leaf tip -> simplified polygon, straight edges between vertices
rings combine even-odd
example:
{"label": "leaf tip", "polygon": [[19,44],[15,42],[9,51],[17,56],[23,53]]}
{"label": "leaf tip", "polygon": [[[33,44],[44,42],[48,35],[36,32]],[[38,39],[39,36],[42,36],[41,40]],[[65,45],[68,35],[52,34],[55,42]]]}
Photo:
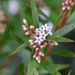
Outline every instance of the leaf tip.
{"label": "leaf tip", "polygon": [[9,30],[9,34],[11,31],[12,30]]}

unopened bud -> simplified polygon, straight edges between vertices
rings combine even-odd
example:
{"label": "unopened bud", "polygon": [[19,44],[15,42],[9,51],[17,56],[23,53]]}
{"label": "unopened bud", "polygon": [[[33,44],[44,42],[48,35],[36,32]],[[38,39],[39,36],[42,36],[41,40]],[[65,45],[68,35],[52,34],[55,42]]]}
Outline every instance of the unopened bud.
{"label": "unopened bud", "polygon": [[57,41],[55,44],[56,45],[58,45]]}
{"label": "unopened bud", "polygon": [[40,57],[38,60],[38,63],[42,62],[41,61]]}
{"label": "unopened bud", "polygon": [[32,45],[35,43],[33,42],[31,43],[29,44]]}
{"label": "unopened bud", "polygon": [[38,60],[38,56],[37,55],[36,60]]}
{"label": "unopened bud", "polygon": [[27,22],[24,18],[23,21],[24,25],[28,26]]}
{"label": "unopened bud", "polygon": [[34,26],[32,25],[30,25],[30,30],[34,30]]}
{"label": "unopened bud", "polygon": [[39,50],[39,48],[36,48],[36,50]]}
{"label": "unopened bud", "polygon": [[34,42],[34,40],[32,39],[30,39],[29,42]]}
{"label": "unopened bud", "polygon": [[63,10],[65,10],[67,8],[63,6],[62,9]]}
{"label": "unopened bud", "polygon": [[36,56],[36,54],[34,54],[33,57],[34,59]]}
{"label": "unopened bud", "polygon": [[40,48],[43,48],[45,46],[41,45],[40,44]]}
{"label": "unopened bud", "polygon": [[61,4],[64,5],[64,3]]}
{"label": "unopened bud", "polygon": [[70,6],[68,6],[67,9],[70,10]]}
{"label": "unopened bud", "polygon": [[66,1],[65,4],[68,4],[68,1]]}
{"label": "unopened bud", "polygon": [[30,32],[26,32],[25,35],[30,35],[32,33]]}
{"label": "unopened bud", "polygon": [[33,48],[36,48],[36,45],[33,45]]}

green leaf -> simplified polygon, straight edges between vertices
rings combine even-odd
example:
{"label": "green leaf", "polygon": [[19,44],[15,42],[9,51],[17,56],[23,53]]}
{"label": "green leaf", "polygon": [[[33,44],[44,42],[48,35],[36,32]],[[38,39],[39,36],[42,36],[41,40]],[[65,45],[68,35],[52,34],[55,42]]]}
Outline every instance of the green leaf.
{"label": "green leaf", "polygon": [[[46,19],[50,21],[50,18],[45,15],[38,7],[37,9],[38,13],[45,17]],[[31,7],[27,2],[26,4],[30,9]]]}
{"label": "green leaf", "polygon": [[16,50],[9,55],[12,55],[20,51],[29,45],[29,42],[26,42],[21,45],[16,49],[14,49]]}
{"label": "green leaf", "polygon": [[33,75],[36,64],[35,58],[34,60],[32,57],[31,57],[28,68],[27,75]]}
{"label": "green leaf", "polygon": [[25,42],[18,36],[12,32],[11,33],[11,29],[9,32],[13,39],[19,44],[21,44]]}
{"label": "green leaf", "polygon": [[[41,62],[39,65],[51,74],[53,74],[55,72],[55,68],[53,67],[49,64],[42,61]],[[58,74],[56,75],[61,75],[58,71]]]}
{"label": "green leaf", "polygon": [[75,54],[70,51],[66,50],[61,50],[63,51],[57,51],[51,52],[51,54],[64,56],[69,57],[74,57],[75,55]]}
{"label": "green leaf", "polygon": [[54,24],[52,31],[55,29],[53,28],[55,28],[62,17],[63,13],[67,10],[63,10],[59,15],[55,23]]}
{"label": "green leaf", "polygon": [[66,64],[51,64],[52,67],[56,69],[60,68],[58,69],[60,70],[70,67],[70,65]]}
{"label": "green leaf", "polygon": [[75,28],[75,21],[74,23],[64,26],[63,28],[58,30],[59,31],[54,32],[53,35],[55,35],[62,36],[66,34]]}
{"label": "green leaf", "polygon": [[[12,32],[10,30],[10,34],[15,41],[19,44],[20,44],[20,45],[24,43],[24,41],[18,36]],[[28,46],[26,46],[25,49],[30,50],[30,47]],[[15,52],[14,50],[14,53],[18,51],[20,50],[16,50]],[[19,47],[20,47],[20,46],[19,45]],[[10,53],[10,55],[11,55],[11,54]]]}
{"label": "green leaf", "polygon": [[68,75],[71,75],[71,71],[72,71],[71,69],[70,72],[69,71]]}
{"label": "green leaf", "polygon": [[22,62],[19,67],[19,73],[20,75],[24,75],[24,66]]}
{"label": "green leaf", "polygon": [[74,41],[66,38],[57,36],[51,35],[50,37],[50,35],[46,38],[49,40],[60,42],[74,42]]}
{"label": "green leaf", "polygon": [[39,20],[38,16],[37,9],[36,5],[35,0],[31,0],[31,4],[32,12],[33,21],[35,28],[39,28]]}
{"label": "green leaf", "polygon": [[75,10],[69,17],[67,21],[67,23],[71,23],[75,22]]}
{"label": "green leaf", "polygon": [[53,75],[57,75],[58,71],[58,69],[52,74]]}
{"label": "green leaf", "polygon": [[37,11],[38,9],[38,13],[45,17],[49,22],[50,20],[49,16],[48,18],[38,7]]}
{"label": "green leaf", "polygon": [[39,75],[35,67],[34,71],[34,75]]}

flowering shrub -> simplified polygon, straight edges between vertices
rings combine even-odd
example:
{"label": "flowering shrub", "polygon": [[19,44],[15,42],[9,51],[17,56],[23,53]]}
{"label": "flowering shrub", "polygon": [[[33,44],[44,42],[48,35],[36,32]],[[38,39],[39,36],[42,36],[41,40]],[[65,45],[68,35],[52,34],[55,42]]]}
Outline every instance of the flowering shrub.
{"label": "flowering shrub", "polygon": [[[39,23],[37,10],[35,2],[35,0],[31,0],[31,4],[32,12],[33,21],[34,25],[30,25],[30,27],[29,27],[27,22],[24,18],[23,21],[24,25],[22,25],[24,31],[28,31],[24,33],[26,34],[24,35],[32,35],[34,36],[27,41],[29,42],[26,42],[19,46],[14,52],[9,55],[11,55],[22,49],[28,47],[26,46],[30,45],[29,48],[32,53],[30,60],[28,69],[27,74],[28,75],[33,75],[34,70],[36,63],[35,59],[37,60],[40,65],[45,68],[47,66],[49,66],[47,64],[41,61],[41,55],[42,56],[44,57],[42,60],[45,61],[47,60],[48,56],[49,55],[51,51],[54,46],[54,45],[58,45],[57,41],[58,42],[74,42],[74,41],[60,36],[62,35],[63,35],[67,32],[65,32],[61,34],[60,32],[64,31],[64,29],[61,30],[62,27],[63,29],[63,23],[65,20],[65,16],[66,18],[67,14],[72,6],[74,5],[74,1],[70,0],[66,0],[63,4],[62,2],[63,8],[62,6],[62,11],[59,16],[55,23],[54,24],[53,29],[49,26],[48,26],[46,22],[45,25],[40,25],[40,26],[39,28]],[[48,43],[50,46],[49,51],[48,49],[46,53],[44,53],[39,49],[46,47],[47,45]],[[53,74],[53,72],[50,74],[55,75],[55,74],[57,75],[61,73],[58,72],[58,68]],[[61,19],[62,18],[62,22],[60,26],[56,28],[55,28],[58,24]],[[54,28],[56,30],[60,30],[56,32],[55,32],[54,36],[53,34],[52,36]],[[61,55],[65,55],[65,56],[67,55],[63,54],[63,51]],[[55,36],[56,34],[59,35],[59,36]],[[31,67],[33,63],[33,65],[35,66]],[[45,64],[45,66],[43,65],[41,64]],[[60,55],[59,52],[58,54]],[[61,17],[63,16],[63,18]],[[64,52],[66,52],[65,50]],[[34,59],[32,58],[36,58]],[[13,36],[13,33],[12,34]],[[70,72],[69,73],[70,75]]]}
{"label": "flowering shrub", "polygon": [[[65,2],[64,2],[61,0],[54,1],[52,0],[30,0],[30,3],[29,0],[18,1],[14,0],[15,1],[11,0],[11,1],[8,0],[7,3],[2,1],[0,1],[1,2],[0,9],[3,11],[0,11],[0,34],[0,52],[0,64],[1,68],[0,69],[1,75],[42,75],[46,74],[51,75],[71,75],[71,71],[67,74],[66,68],[71,67],[68,69],[72,69],[72,75],[75,75],[74,69],[74,58],[73,59],[69,58],[64,58],[66,57],[75,57],[74,50],[74,42],[75,44],[74,38],[75,36],[72,34],[74,34],[75,22],[74,17],[75,19],[75,11],[73,11],[74,9],[74,0],[65,0]],[[4,14],[10,18],[10,22],[6,21],[9,20],[5,18]],[[13,8],[14,6],[14,9],[12,10],[8,8]],[[19,9],[18,12],[14,11],[18,9]],[[70,33],[69,33],[72,29],[73,31]],[[68,36],[66,35],[68,32],[69,35]],[[9,36],[11,35],[13,39],[11,39],[11,37]],[[22,23],[22,18],[23,20],[23,26]],[[6,27],[6,22],[8,22],[7,25]],[[12,2],[16,2],[17,3],[12,3]],[[70,49],[71,50],[66,50],[66,49]],[[60,57],[60,56],[64,56],[65,57]],[[55,55],[59,55],[58,57]],[[64,71],[63,69],[65,69],[65,73]],[[15,7],[18,6],[19,8]],[[13,41],[14,38],[15,41]],[[17,46],[19,44],[18,48]],[[16,50],[15,47],[17,47]],[[9,56],[12,55],[14,56]],[[59,63],[61,62],[62,64]],[[71,65],[72,67],[69,66]],[[31,3],[31,7],[30,5]],[[37,7],[36,5],[37,3]],[[22,28],[21,26],[22,24]],[[10,35],[8,34],[10,33]],[[26,19],[23,19],[24,18]],[[63,49],[65,50],[62,50]],[[73,61],[70,61],[71,60]]]}

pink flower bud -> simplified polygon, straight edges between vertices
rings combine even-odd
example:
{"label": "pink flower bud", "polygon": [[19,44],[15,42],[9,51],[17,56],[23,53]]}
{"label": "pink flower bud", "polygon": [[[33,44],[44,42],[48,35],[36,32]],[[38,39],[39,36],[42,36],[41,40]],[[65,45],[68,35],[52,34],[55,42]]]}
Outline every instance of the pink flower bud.
{"label": "pink flower bud", "polygon": [[34,39],[30,39],[29,42],[34,42]]}
{"label": "pink flower bud", "polygon": [[33,48],[36,48],[37,45],[33,45]]}
{"label": "pink flower bud", "polygon": [[36,50],[39,50],[39,48],[36,48]]}
{"label": "pink flower bud", "polygon": [[45,46],[41,45],[38,47],[42,48]]}
{"label": "pink flower bud", "polygon": [[36,56],[36,54],[34,54],[33,57],[34,59]]}
{"label": "pink flower bud", "polygon": [[35,29],[33,25],[30,25],[30,30],[34,30]]}
{"label": "pink flower bud", "polygon": [[25,26],[28,26],[28,24],[26,20],[24,19],[23,18],[23,22]]}
{"label": "pink flower bud", "polygon": [[26,32],[25,35],[30,35],[32,33],[30,32]]}
{"label": "pink flower bud", "polygon": [[58,45],[59,44],[55,41],[53,41],[54,45]]}
{"label": "pink flower bud", "polygon": [[36,60],[40,59],[39,58],[39,56],[36,56]]}
{"label": "pink flower bud", "polygon": [[39,64],[41,62],[41,58],[39,56],[38,61]]}

